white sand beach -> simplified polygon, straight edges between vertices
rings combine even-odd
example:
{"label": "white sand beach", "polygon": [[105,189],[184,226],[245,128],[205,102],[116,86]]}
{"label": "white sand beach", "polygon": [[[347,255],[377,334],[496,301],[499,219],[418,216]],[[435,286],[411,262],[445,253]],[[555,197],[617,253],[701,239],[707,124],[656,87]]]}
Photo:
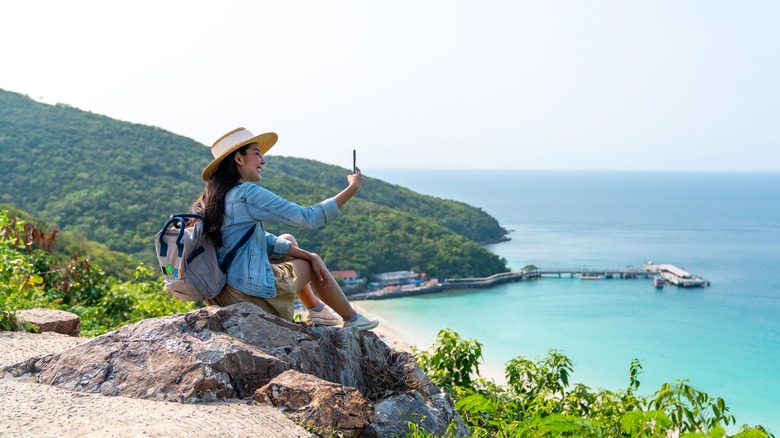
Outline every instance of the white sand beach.
{"label": "white sand beach", "polygon": [[417,344],[416,340],[405,333],[397,329],[385,319],[378,315],[372,313],[360,306],[360,302],[353,302],[352,304],[355,309],[362,314],[373,319],[378,319],[380,322],[379,326],[371,330],[389,346],[397,350],[399,350],[411,352],[413,346],[419,349],[427,348],[429,346],[422,346]]}
{"label": "white sand beach", "polygon": [[[373,330],[384,342],[393,348],[404,351],[413,352],[413,349],[422,350],[428,350],[433,344],[436,339],[428,340],[423,336],[404,329],[403,321],[394,320],[390,320],[367,310],[359,301],[351,303],[359,312],[365,315],[379,320],[380,324],[377,328]],[[506,380],[502,366],[488,364],[483,361],[479,366],[480,376],[499,384],[504,384]]]}

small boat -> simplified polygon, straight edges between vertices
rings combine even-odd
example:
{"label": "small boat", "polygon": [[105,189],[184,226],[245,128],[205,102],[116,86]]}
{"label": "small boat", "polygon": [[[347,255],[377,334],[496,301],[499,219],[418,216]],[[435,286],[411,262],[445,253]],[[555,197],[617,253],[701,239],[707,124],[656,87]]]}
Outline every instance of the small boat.
{"label": "small boat", "polygon": [[601,280],[605,278],[604,276],[596,274],[587,273],[582,275],[578,278],[581,280]]}
{"label": "small boat", "polygon": [[656,288],[663,288],[665,282],[661,275],[655,275],[653,279],[653,283]]}

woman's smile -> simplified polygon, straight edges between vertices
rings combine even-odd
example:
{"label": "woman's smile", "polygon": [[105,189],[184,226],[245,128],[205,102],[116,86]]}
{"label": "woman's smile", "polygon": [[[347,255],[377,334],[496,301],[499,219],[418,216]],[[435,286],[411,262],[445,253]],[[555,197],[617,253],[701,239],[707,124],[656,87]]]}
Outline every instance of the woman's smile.
{"label": "woman's smile", "polygon": [[263,167],[266,163],[257,144],[253,144],[245,151],[245,155],[236,154],[236,160],[241,178],[243,180],[249,182],[259,182],[262,178],[261,173]]}

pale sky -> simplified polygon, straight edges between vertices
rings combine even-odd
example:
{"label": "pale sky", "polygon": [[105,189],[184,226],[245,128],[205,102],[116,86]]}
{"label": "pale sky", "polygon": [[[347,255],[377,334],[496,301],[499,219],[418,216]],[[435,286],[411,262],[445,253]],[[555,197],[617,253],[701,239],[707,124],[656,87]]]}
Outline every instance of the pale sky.
{"label": "pale sky", "polygon": [[358,149],[358,165],[369,173],[371,168],[462,168],[698,170],[780,171],[780,1],[603,0],[475,1],[147,1],[6,1],[0,4],[0,87],[48,103],[58,102],[125,121],[156,126],[210,145],[223,133],[241,125],[258,134],[274,130],[281,138],[271,154],[298,156],[349,167],[353,147]]}

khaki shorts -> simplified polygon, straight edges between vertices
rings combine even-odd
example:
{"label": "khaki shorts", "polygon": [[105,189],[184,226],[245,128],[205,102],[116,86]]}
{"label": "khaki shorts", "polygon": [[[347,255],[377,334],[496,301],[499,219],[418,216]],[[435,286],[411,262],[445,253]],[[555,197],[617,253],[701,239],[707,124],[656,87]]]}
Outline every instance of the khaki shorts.
{"label": "khaki shorts", "polygon": [[266,312],[286,319],[292,321],[294,313],[293,306],[295,295],[300,288],[299,281],[292,263],[288,262],[284,262],[271,265],[273,270],[276,283],[276,297],[270,298],[265,298],[248,295],[229,285],[225,285],[219,295],[211,300],[204,300],[207,305],[227,306],[241,302],[249,302],[258,306]]}

